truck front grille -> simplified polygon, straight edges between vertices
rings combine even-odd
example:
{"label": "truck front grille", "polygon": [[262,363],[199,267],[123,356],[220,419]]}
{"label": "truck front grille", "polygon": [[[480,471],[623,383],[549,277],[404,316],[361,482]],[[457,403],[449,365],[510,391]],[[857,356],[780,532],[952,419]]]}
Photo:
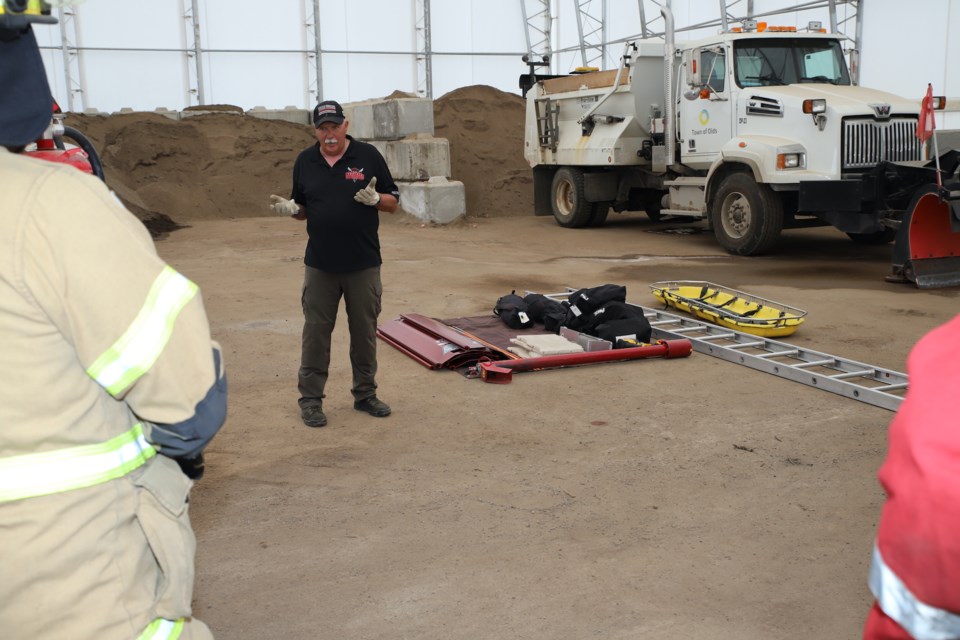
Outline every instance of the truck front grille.
{"label": "truck front grille", "polygon": [[913,161],[922,160],[923,143],[915,137],[917,118],[894,118],[883,122],[867,119],[846,119],[843,123],[842,158],[842,169],[871,168],[883,160],[894,162]]}

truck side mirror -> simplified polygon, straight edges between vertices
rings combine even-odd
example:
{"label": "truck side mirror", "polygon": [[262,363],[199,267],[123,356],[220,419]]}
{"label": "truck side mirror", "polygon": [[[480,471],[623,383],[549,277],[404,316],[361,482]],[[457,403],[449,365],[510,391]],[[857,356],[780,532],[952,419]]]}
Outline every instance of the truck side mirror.
{"label": "truck side mirror", "polygon": [[683,97],[688,100],[697,100],[700,96],[701,83],[700,74],[700,54],[699,50],[688,50],[683,52],[682,57],[682,67],[685,71],[686,78],[685,79],[686,88],[682,92]]}
{"label": "truck side mirror", "polygon": [[683,64],[686,69],[686,82],[689,87],[698,89],[702,85],[701,78],[701,72],[700,49],[692,49],[683,52],[682,57]]}

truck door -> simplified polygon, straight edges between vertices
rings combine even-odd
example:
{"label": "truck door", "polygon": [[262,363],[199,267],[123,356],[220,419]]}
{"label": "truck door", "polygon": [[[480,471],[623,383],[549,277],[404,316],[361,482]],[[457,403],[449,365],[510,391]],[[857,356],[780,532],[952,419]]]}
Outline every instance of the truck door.
{"label": "truck door", "polygon": [[733,110],[729,98],[730,90],[725,51],[721,46],[701,48],[696,71],[688,68],[686,73],[695,73],[696,84],[701,88],[699,94],[689,93],[679,102],[680,121],[679,128],[683,164],[708,167],[718,156],[721,148],[731,138]]}

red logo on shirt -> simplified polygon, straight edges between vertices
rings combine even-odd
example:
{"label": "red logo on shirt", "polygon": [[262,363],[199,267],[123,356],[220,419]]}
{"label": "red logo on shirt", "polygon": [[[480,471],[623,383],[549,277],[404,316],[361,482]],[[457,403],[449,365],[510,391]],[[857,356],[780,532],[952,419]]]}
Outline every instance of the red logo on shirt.
{"label": "red logo on shirt", "polygon": [[366,181],[363,168],[355,168],[347,167],[347,170],[345,174],[345,179],[355,181],[353,182],[362,181]]}

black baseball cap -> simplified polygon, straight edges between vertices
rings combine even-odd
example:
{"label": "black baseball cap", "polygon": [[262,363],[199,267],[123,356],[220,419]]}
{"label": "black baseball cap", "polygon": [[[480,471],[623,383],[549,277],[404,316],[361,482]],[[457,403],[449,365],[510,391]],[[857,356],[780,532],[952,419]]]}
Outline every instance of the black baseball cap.
{"label": "black baseball cap", "polygon": [[54,103],[49,87],[42,59],[32,27],[28,26],[23,30],[0,29],[0,87],[4,87],[0,94],[0,145],[14,147],[28,144],[41,136],[51,121]]}
{"label": "black baseball cap", "polygon": [[315,127],[319,127],[322,123],[331,122],[338,124],[343,123],[345,119],[342,107],[338,102],[332,101],[323,101],[316,106],[313,112],[313,122]]}

